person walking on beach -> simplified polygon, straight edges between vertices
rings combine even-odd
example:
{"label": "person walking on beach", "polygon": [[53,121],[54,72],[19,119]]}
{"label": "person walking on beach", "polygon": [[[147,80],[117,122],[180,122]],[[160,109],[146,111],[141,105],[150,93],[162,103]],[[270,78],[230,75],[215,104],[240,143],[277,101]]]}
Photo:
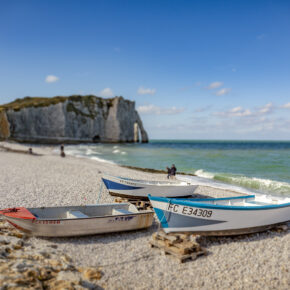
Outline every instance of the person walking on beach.
{"label": "person walking on beach", "polygon": [[60,155],[61,157],[65,157],[64,149],[64,145],[62,144],[60,147],[60,152],[61,150]]}
{"label": "person walking on beach", "polygon": [[171,169],[168,167],[166,167],[167,173],[167,179],[169,179],[171,174]]}
{"label": "person walking on beach", "polygon": [[172,164],[171,168],[167,167],[166,166],[167,171],[167,175],[168,173],[167,178],[170,179],[175,178],[176,172],[177,170],[174,164]]}
{"label": "person walking on beach", "polygon": [[176,172],[177,170],[174,164],[173,163],[170,170],[170,174],[171,178],[175,178]]}

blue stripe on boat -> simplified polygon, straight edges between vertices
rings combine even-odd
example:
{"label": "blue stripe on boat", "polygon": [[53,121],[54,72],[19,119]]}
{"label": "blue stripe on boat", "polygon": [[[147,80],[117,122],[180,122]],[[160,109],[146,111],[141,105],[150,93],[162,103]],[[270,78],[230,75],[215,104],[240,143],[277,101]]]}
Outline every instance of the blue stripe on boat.
{"label": "blue stripe on boat", "polygon": [[[154,210],[159,220],[159,221],[163,228],[168,228],[167,218],[166,217],[164,211],[158,208],[154,208]],[[170,212],[167,212],[167,217],[169,213]]]}
{"label": "blue stripe on boat", "polygon": [[186,216],[179,214],[162,210],[157,208],[153,208],[163,228],[193,227],[204,226],[215,224],[223,223],[226,221],[204,219],[190,216]]}
{"label": "blue stripe on boat", "polygon": [[[206,202],[202,203],[202,201],[206,201],[207,199],[200,200],[199,202],[194,202],[193,200],[187,201],[185,199],[171,198],[156,197],[154,196],[148,195],[149,199],[152,200],[161,202],[181,205],[194,207],[201,208],[217,209],[230,210],[262,210],[273,209],[277,208],[290,207],[290,203],[278,204],[274,205],[254,206],[239,206],[225,205],[221,205],[207,204]],[[229,200],[233,198],[227,198]],[[252,197],[254,196],[250,196],[248,197]]]}
{"label": "blue stripe on boat", "polygon": [[102,178],[102,179],[104,183],[107,188],[107,189],[116,190],[131,190],[140,189],[144,187],[138,187],[126,185],[119,183],[115,182]]}

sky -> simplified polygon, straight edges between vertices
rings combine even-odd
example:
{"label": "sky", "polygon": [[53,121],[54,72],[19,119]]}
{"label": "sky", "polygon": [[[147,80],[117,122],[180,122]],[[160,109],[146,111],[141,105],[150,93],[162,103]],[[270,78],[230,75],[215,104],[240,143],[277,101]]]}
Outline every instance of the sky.
{"label": "sky", "polygon": [[125,1],[54,0],[30,1],[0,0],[0,105],[27,96],[38,96],[51,97],[59,95],[92,94],[103,97],[121,96],[136,102],[136,107],[151,139],[215,139],[290,140],[290,1],[237,1],[223,1],[143,0]]}

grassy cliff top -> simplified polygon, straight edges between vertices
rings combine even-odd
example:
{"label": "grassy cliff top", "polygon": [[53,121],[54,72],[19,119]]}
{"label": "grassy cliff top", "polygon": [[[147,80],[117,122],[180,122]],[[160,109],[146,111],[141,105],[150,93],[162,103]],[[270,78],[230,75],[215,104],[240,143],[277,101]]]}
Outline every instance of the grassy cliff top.
{"label": "grassy cliff top", "polygon": [[0,111],[5,110],[12,109],[16,111],[17,111],[24,108],[31,107],[44,107],[57,104],[65,101],[68,100],[75,102],[81,102],[86,104],[100,102],[110,103],[111,104],[114,99],[115,98],[105,99],[92,95],[84,95],[86,96],[78,95],[73,95],[68,97],[62,96],[58,96],[49,98],[47,97],[27,97],[19,99],[17,99],[14,101],[10,103],[2,105],[0,105]]}

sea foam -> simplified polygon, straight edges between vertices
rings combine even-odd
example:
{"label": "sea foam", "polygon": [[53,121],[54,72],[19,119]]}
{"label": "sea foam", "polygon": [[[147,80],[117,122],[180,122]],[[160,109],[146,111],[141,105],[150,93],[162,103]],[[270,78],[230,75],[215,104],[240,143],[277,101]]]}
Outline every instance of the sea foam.
{"label": "sea foam", "polygon": [[[199,169],[194,172],[195,175],[202,178],[211,179],[218,182],[229,185],[227,184],[235,185],[249,189],[254,190],[259,193],[264,192],[277,194],[282,195],[290,196],[290,184],[285,182],[278,181],[269,179],[265,179],[254,177],[235,175],[224,173],[215,173],[204,171],[203,169]],[[208,181],[208,185],[212,185],[212,181]],[[204,179],[203,182],[206,183]]]}

